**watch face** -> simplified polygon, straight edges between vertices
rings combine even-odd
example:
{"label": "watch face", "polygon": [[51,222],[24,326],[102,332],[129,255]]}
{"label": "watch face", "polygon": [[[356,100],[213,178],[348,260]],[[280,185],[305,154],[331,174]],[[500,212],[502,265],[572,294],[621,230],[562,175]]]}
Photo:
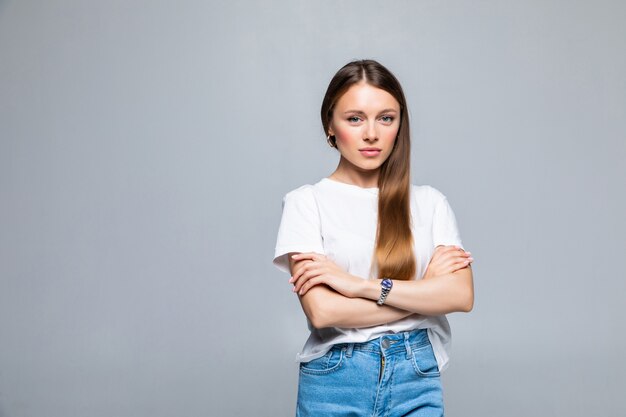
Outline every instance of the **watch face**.
{"label": "watch face", "polygon": [[381,286],[386,289],[391,289],[391,288],[393,284],[391,280],[389,279],[385,279],[381,282]]}

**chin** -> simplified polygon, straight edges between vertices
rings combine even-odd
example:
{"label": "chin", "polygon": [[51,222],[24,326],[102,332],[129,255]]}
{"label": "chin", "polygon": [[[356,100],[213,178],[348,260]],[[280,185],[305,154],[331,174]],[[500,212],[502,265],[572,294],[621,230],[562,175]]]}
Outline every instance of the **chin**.
{"label": "chin", "polygon": [[357,165],[359,168],[365,171],[370,171],[374,170],[379,169],[382,164],[369,164],[365,165]]}

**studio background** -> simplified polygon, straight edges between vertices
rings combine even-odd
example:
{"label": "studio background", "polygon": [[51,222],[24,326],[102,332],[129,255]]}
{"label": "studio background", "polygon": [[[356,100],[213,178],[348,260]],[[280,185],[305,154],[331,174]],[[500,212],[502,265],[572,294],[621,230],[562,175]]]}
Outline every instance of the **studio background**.
{"label": "studio background", "polygon": [[626,5],[619,1],[231,1],[0,1],[0,417],[293,416],[298,373],[295,355],[307,337],[305,317],[285,275],[271,264],[284,193],[328,175],[336,168],[339,153],[327,146],[319,117],[320,103],[331,76],[350,59],[373,58],[384,64],[400,79],[408,99],[412,128],[412,178],[414,184],[429,184],[444,192],[455,212],[464,244],[474,254],[475,308],[470,314],[450,314],[454,342],[451,363],[443,377],[446,416],[626,416],[625,389],[624,275],[626,119]]}

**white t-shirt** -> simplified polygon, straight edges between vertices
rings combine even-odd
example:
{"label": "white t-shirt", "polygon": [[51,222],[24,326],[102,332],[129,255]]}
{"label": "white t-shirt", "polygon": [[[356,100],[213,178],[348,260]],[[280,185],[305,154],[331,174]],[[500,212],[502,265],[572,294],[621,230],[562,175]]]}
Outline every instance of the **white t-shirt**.
{"label": "white t-shirt", "polygon": [[[375,278],[376,269],[371,267],[374,253],[378,211],[378,187],[365,188],[323,177],[316,185],[305,184],[287,193],[282,200],[282,216],[278,232],[273,263],[280,270],[289,273],[288,252],[316,252],[327,256],[349,273],[366,279]],[[322,356],[336,343],[353,342],[365,342],[386,333],[394,333],[416,329],[426,328],[441,372],[448,365],[451,336],[450,329],[446,316],[425,316],[413,314],[395,322],[364,328],[346,328],[330,327],[316,330],[307,318],[310,335],[301,352],[296,355],[296,362],[306,362]],[[437,245],[457,245],[463,247],[454,214],[446,198],[440,191],[428,185],[411,185],[411,207],[412,229],[417,270],[416,277],[422,278]]]}

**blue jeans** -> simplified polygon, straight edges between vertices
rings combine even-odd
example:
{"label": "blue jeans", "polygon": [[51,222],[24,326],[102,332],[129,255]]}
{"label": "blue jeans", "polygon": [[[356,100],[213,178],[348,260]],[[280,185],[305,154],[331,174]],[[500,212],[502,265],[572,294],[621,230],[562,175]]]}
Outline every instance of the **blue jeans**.
{"label": "blue jeans", "polygon": [[424,417],[443,417],[443,399],[440,375],[434,353],[425,329],[387,334],[363,343],[337,343],[322,357],[299,364],[299,378],[296,417],[383,417],[417,416]]}

